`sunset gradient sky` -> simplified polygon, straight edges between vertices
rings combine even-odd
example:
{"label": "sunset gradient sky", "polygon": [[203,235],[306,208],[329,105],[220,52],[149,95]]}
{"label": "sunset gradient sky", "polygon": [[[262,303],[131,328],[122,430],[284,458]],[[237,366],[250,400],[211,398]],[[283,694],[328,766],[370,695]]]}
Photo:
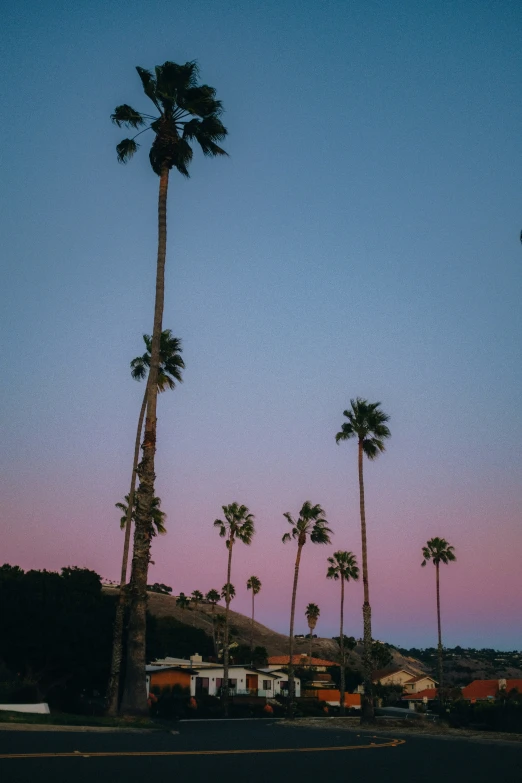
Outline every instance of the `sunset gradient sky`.
{"label": "sunset gradient sky", "polygon": [[[337,635],[339,586],[326,580],[326,558],[339,547],[360,554],[356,446],[334,441],[351,396],[381,400],[393,434],[385,454],[365,469],[374,637],[403,646],[436,644],[434,568],[420,569],[422,544],[436,534],[456,547],[457,562],[441,569],[444,643],[521,649],[522,480],[522,245],[521,125],[522,119],[521,3],[438,0],[262,0],[129,0],[39,3],[29,0],[3,10],[2,243],[3,354],[0,559],[30,569],[81,565],[117,580],[123,541],[114,504],[128,491],[134,438],[143,387],[130,379],[129,361],[143,350],[141,334],[152,329],[158,181],[147,161],[149,138],[127,168],[117,164],[114,146],[124,134],[110,123],[111,110],[123,101],[150,112],[134,67],[198,59],[202,80],[216,87],[224,105],[230,158],[212,161],[196,153],[189,182],[173,173],[169,198],[169,235],[164,325],[184,340],[185,384],[160,398],[157,488],[167,515],[168,535],[154,540],[150,580],[170,584],[176,592],[220,588],[226,580],[226,549],[211,523],[232,500],[247,504],[257,519],[257,534],[251,547],[237,546],[233,566],[236,610],[249,612],[246,579],[256,573],[264,585],[257,601],[259,621],[287,632],[295,546],[281,544],[285,510],[296,514],[305,499],[322,504],[335,535],[332,547],[306,546],[298,591],[297,632],[305,632],[304,606],[311,601],[320,605],[319,635]],[[362,585],[347,590],[346,633],[362,636]]]}

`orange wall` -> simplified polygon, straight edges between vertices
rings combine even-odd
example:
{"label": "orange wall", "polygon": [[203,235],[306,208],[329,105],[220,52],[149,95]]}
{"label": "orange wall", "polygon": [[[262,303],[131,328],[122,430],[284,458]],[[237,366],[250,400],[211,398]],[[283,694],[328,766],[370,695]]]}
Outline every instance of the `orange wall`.
{"label": "orange wall", "polygon": [[150,672],[150,687],[157,686],[161,688],[167,686],[180,685],[183,687],[190,687],[191,675],[187,672],[171,670],[160,670],[162,671]]}
{"label": "orange wall", "polygon": [[[333,689],[325,689],[321,690],[316,690],[315,693],[317,697],[320,701],[331,701],[335,702],[340,700],[340,691]],[[360,694],[345,693],[345,705],[351,707],[360,707],[361,703],[361,698]]]}

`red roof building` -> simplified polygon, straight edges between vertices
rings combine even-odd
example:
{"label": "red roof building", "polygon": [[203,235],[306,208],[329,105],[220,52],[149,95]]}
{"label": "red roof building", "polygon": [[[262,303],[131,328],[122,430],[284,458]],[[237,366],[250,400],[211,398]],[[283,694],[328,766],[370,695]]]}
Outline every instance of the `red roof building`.
{"label": "red roof building", "polygon": [[462,693],[462,698],[471,701],[471,703],[481,700],[494,699],[501,690],[505,690],[508,694],[511,690],[515,689],[522,693],[522,679],[493,679],[491,680],[475,680],[471,683],[463,688]]}

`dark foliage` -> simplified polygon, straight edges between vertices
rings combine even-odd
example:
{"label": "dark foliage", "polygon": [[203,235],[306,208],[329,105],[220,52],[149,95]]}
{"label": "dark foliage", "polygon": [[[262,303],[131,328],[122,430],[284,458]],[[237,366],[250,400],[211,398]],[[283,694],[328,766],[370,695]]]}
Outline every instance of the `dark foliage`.
{"label": "dark foliage", "polygon": [[154,660],[165,656],[187,658],[197,652],[204,657],[213,655],[213,641],[203,630],[184,624],[171,617],[157,618],[149,615],[147,619],[147,645],[146,654],[147,660]]}
{"label": "dark foliage", "polygon": [[266,648],[261,646],[256,646],[251,653],[250,649],[250,645],[242,644],[231,650],[230,655],[231,663],[235,664],[252,665],[256,667],[268,666],[268,654]]}

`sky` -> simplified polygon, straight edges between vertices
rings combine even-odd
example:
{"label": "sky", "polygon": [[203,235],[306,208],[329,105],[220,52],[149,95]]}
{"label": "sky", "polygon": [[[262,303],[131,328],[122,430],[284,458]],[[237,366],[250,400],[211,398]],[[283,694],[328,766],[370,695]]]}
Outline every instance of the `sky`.
{"label": "sky", "polygon": [[[123,541],[116,504],[129,490],[134,440],[143,387],[130,378],[129,361],[143,352],[142,334],[152,330],[158,179],[149,166],[147,139],[127,167],[117,164],[115,146],[126,133],[110,123],[110,114],[121,102],[151,111],[134,67],[198,59],[202,81],[215,87],[225,109],[227,159],[212,160],[195,153],[190,179],[171,176],[164,326],[183,340],[184,384],[159,398],[157,490],[167,515],[168,535],[154,540],[149,580],[170,584],[175,593],[219,588],[226,582],[226,548],[212,524],[230,502],[246,503],[257,520],[252,546],[237,545],[233,557],[234,609],[249,613],[246,579],[254,573],[264,584],[257,600],[256,619],[287,633],[296,546],[281,544],[287,510],[296,516],[305,499],[322,505],[334,534],[331,546],[305,545],[298,589],[296,632],[306,632],[304,608],[311,601],[321,606],[318,635],[338,635],[339,585],[326,579],[327,557],[339,548],[361,552],[356,444],[334,442],[351,397],[380,401],[390,417],[391,438],[382,457],[365,465],[370,587],[374,638],[407,647],[436,645],[435,568],[421,568],[421,546],[432,536],[444,537],[456,548],[457,562],[441,569],[444,644],[521,649],[522,459],[522,315],[521,58],[522,12],[517,0],[343,0],[171,0],[39,3],[27,0],[3,8],[0,59],[3,72],[1,231],[3,341],[0,560],[27,568],[89,567],[107,579],[118,580]],[[345,633],[362,636],[362,584],[347,589]]]}

